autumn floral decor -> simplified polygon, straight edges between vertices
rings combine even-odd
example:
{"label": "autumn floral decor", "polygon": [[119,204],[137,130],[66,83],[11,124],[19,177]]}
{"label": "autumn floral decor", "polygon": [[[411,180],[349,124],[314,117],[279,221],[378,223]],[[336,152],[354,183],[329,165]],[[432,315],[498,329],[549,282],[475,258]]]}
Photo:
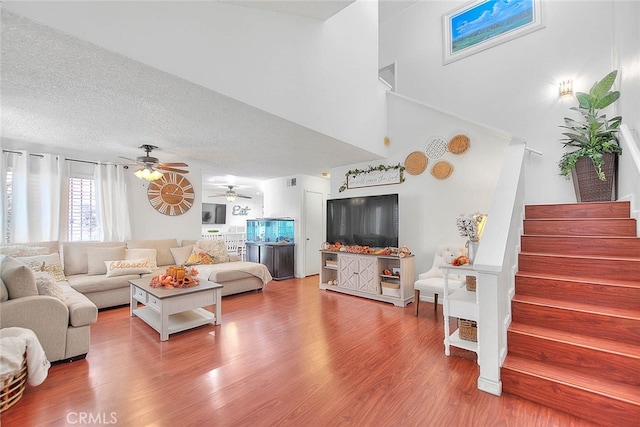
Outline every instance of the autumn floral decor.
{"label": "autumn floral decor", "polygon": [[196,277],[198,275],[198,271],[194,267],[171,266],[167,268],[165,273],[154,277],[151,279],[150,286],[155,288],[160,287],[165,287],[166,289],[183,288],[187,288],[196,286],[200,283],[200,279]]}
{"label": "autumn floral decor", "polygon": [[[396,165],[387,165],[381,164],[377,166],[371,166],[367,169],[358,169],[350,170],[345,174],[345,178],[350,176],[355,177],[359,175],[373,172],[378,171],[388,171],[393,169],[397,169],[402,173],[406,168],[399,163]],[[344,192],[347,188],[347,183],[346,179],[345,180],[339,188],[339,192]],[[401,183],[405,181],[404,175],[401,179]]]}

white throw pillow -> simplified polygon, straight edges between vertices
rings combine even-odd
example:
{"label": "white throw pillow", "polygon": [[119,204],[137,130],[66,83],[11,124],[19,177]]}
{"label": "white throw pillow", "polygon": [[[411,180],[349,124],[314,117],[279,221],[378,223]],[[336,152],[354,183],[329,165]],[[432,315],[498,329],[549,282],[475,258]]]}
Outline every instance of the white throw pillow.
{"label": "white throw pillow", "polygon": [[105,261],[106,277],[112,277],[126,275],[144,274],[151,273],[153,269],[151,268],[149,260],[145,258],[140,259],[109,261]]}
{"label": "white throw pillow", "polygon": [[91,247],[87,249],[88,273],[90,275],[98,275],[107,273],[105,266],[105,261],[110,260],[123,260],[125,257],[125,246],[109,247]]}
{"label": "white throw pillow", "polygon": [[157,249],[150,249],[136,248],[134,249],[125,249],[125,260],[132,260],[144,258],[148,259],[151,268],[156,269],[157,267]]}
{"label": "white throw pillow", "polygon": [[61,263],[59,253],[55,252],[54,254],[24,257],[18,257],[17,259],[23,262],[34,272],[46,272],[52,275],[56,281],[67,281]]}
{"label": "white throw pillow", "polygon": [[52,275],[47,272],[37,272],[34,273],[36,285],[38,290],[39,295],[43,295],[50,296],[57,298],[63,301],[67,298],[64,295],[63,291],[57,283],[53,275]]}
{"label": "white throw pillow", "polygon": [[186,264],[193,250],[194,246],[193,244],[185,246],[182,247],[170,248],[170,250],[174,259],[174,263],[178,265],[182,265]]}

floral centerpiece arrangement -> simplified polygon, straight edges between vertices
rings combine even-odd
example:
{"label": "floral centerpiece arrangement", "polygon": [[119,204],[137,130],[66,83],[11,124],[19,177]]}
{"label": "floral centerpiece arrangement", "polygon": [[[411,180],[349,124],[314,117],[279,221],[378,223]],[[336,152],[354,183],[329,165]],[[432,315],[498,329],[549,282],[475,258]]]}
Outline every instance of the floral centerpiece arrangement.
{"label": "floral centerpiece arrangement", "polygon": [[470,241],[474,242],[478,242],[480,238],[486,217],[486,215],[480,213],[476,213],[472,215],[462,215],[458,217],[456,222],[457,226],[460,236],[468,237]]}
{"label": "floral centerpiece arrangement", "polygon": [[151,287],[165,287],[166,289],[185,288],[196,286],[200,283],[200,279],[196,277],[198,275],[198,271],[192,267],[188,268],[180,266],[171,266],[167,268],[165,273],[152,278],[150,284]]}

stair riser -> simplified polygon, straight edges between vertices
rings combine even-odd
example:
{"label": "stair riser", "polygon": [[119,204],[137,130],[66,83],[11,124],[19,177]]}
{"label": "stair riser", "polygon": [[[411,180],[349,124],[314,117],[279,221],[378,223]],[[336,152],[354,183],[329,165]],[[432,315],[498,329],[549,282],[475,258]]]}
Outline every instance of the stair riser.
{"label": "stair riser", "polygon": [[568,281],[546,278],[539,278],[516,275],[515,282],[515,291],[517,295],[523,295],[547,298],[552,298],[561,301],[569,301],[592,304],[596,303],[603,306],[624,309],[637,310],[640,306],[640,281],[637,287],[612,285],[596,284],[586,282]]}
{"label": "stair riser", "polygon": [[607,236],[636,237],[636,224],[634,219],[626,218],[628,219],[609,219],[605,220],[589,219],[582,219],[576,220],[566,219],[562,220],[546,219],[537,220],[525,219],[523,226],[524,234],[529,235],[550,235],[579,236]]}
{"label": "stair riser", "polygon": [[574,236],[570,237],[562,236],[521,236],[521,252],[571,255],[600,256],[617,257],[636,257],[640,258],[640,238],[628,237],[588,237]]}
{"label": "stair riser", "polygon": [[566,204],[544,205],[529,205],[525,207],[525,218],[529,219],[540,218],[630,218],[630,203],[629,201],[610,203],[586,203]]}
{"label": "stair riser", "polygon": [[640,408],[638,404],[622,401],[606,396],[599,395],[588,391],[546,379],[503,368],[501,372],[501,377],[503,392],[515,395],[555,409],[560,410],[599,424],[615,426],[633,426],[637,425]]}
{"label": "stair riser", "polygon": [[508,331],[509,354],[515,356],[531,359],[580,372],[586,374],[599,377],[606,380],[612,380],[633,385],[640,386],[640,355],[633,357],[605,352],[599,349],[587,348],[569,343],[546,339],[542,337],[530,335],[512,331]]}
{"label": "stair riser", "polygon": [[586,334],[598,338],[623,341],[640,345],[640,319],[628,318],[574,310],[570,310],[527,303],[513,299],[512,304],[512,318],[514,322],[518,322],[557,329],[568,332]]}
{"label": "stair riser", "polygon": [[590,258],[568,257],[553,255],[540,255],[519,253],[519,271],[524,272],[547,274],[554,274],[562,276],[571,276],[577,278],[584,278],[603,279],[625,281],[637,281],[640,273],[640,259],[606,259]]}

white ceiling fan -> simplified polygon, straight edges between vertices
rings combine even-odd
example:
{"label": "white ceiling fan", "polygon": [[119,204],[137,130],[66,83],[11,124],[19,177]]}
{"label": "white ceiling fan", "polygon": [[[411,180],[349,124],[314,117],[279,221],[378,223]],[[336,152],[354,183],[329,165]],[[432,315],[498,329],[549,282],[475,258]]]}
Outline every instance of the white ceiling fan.
{"label": "white ceiling fan", "polygon": [[238,197],[248,199],[252,199],[252,197],[250,196],[236,193],[233,189],[234,186],[230,185],[227,185],[228,190],[224,193],[216,194],[208,196],[211,197],[220,197],[224,196],[225,197],[227,201],[232,202]]}
{"label": "white ceiling fan", "polygon": [[169,163],[160,163],[158,159],[150,156],[151,151],[159,147],[147,144],[143,144],[138,148],[142,148],[147,153],[143,156],[139,156],[134,159],[136,160],[120,156],[122,158],[134,162],[133,164],[141,167],[133,173],[135,176],[141,179],[145,179],[149,181],[154,181],[162,177],[162,174],[166,172],[173,172],[183,174],[189,173],[187,170],[178,169],[175,167],[189,167],[186,163],[181,162]]}

